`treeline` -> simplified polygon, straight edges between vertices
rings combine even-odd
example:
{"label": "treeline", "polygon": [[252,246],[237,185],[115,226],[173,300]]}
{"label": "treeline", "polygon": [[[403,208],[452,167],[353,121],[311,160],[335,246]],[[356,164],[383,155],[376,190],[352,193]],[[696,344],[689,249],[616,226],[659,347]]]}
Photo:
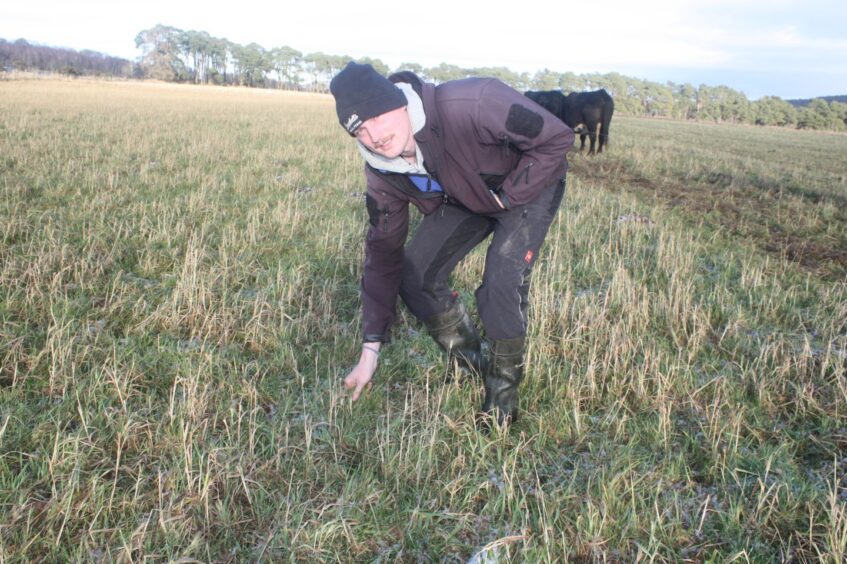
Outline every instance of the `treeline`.
{"label": "treeline", "polygon": [[0,38],[0,70],[11,71],[15,70],[24,71],[34,70],[51,72],[74,76],[106,76],[129,77],[133,75],[133,63],[127,60],[88,50],[76,51],[72,49],[51,47],[29,43],[23,39],[10,42]]}
{"label": "treeline", "polygon": [[[843,103],[847,103],[847,95],[842,95],[838,96],[822,96],[818,98],[823,100],[827,102],[831,102],[835,101]],[[788,102],[797,107],[804,107],[808,105],[813,99],[789,99]]]}
{"label": "treeline", "polygon": [[[446,63],[426,68],[416,63],[404,63],[394,69],[377,59],[364,58],[357,61],[370,63],[384,75],[396,70],[411,70],[426,79],[437,83],[469,76],[494,76],[520,91],[560,89],[566,92],[605,88],[615,100],[616,110],[626,115],[820,129],[847,130],[847,104],[814,99],[807,107],[798,108],[777,97],[769,96],[757,101],[749,101],[743,93],[724,86],[659,83],[627,77],[617,73],[593,74],[558,73],[547,69],[532,74],[515,72],[503,67],[462,68]],[[266,49],[255,43],[240,45],[201,31],[184,31],[170,26],[158,25],[138,33],[135,42],[142,52],[140,59],[141,71],[145,76],[172,81],[184,81],[202,84],[235,84],[256,87],[327,91],[329,80],[353,58],[319,52],[305,54],[289,46]]]}
{"label": "treeline", "polygon": [[[105,74],[124,77],[151,78],[166,81],[326,92],[331,78],[353,58],[319,52],[305,54],[289,46],[267,49],[255,43],[243,45],[203,32],[159,25],[138,32],[135,42],[141,53],[136,63],[90,51],[76,51],[31,45],[22,39],[11,43],[0,40],[0,69],[45,70],[70,74]],[[358,58],[358,62],[369,62],[384,75],[396,70],[411,70],[425,79],[438,83],[468,76],[494,76],[520,91],[560,89],[565,92],[606,89],[615,100],[616,112],[625,115],[777,126],[811,129],[847,130],[847,104],[837,100],[812,99],[806,106],[798,107],[774,95],[750,102],[745,94],[725,86],[660,83],[624,76],[618,73],[590,74],[561,73],[546,69],[533,73],[518,73],[504,67],[463,68],[445,63],[430,68],[409,61],[393,69],[378,59]]]}

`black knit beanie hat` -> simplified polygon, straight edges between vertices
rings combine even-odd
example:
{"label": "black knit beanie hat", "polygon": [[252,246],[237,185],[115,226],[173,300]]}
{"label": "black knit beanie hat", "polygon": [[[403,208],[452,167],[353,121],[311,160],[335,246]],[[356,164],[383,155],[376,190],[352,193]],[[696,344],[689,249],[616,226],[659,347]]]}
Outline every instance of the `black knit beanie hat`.
{"label": "black knit beanie hat", "polygon": [[364,121],[387,112],[408,105],[404,93],[387,79],[380,74],[369,64],[360,64],[351,62],[330,81],[330,91],[335,98],[337,115],[341,124],[352,137]]}

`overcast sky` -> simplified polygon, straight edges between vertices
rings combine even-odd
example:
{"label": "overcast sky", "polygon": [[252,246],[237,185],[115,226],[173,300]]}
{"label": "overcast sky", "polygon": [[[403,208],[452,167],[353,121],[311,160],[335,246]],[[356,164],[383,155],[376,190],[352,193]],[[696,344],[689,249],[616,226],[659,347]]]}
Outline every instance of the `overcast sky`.
{"label": "overcast sky", "polygon": [[47,45],[87,49],[132,59],[140,55],[133,42],[138,32],[160,23],[186,30],[193,29],[244,44],[255,42],[267,49],[287,45],[301,51],[378,58],[393,68],[407,61],[428,67],[444,62],[462,67],[504,66],[516,72],[533,72],[545,68],[558,72],[613,72],[658,82],[724,85],[744,92],[751,100],[771,94],[785,99],[847,94],[847,0],[648,0],[480,2],[457,0],[397,1],[313,0],[239,1],[153,0],[130,2],[119,0],[3,0],[0,4],[0,38],[11,40],[21,38]]}

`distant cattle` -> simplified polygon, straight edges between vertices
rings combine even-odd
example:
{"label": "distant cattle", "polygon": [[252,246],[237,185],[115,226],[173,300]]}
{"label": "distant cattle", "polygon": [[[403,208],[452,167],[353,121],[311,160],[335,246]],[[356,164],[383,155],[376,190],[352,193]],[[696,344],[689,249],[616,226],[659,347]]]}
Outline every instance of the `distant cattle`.
{"label": "distant cattle", "polygon": [[610,95],[605,90],[601,89],[596,91],[586,92],[573,92],[565,96],[560,90],[544,91],[528,91],[525,95],[555,115],[580,135],[580,152],[584,149],[586,135],[590,140],[589,156],[595,153],[595,140],[599,136],[599,143],[598,154],[608,142],[610,123],[614,109],[614,104]]}

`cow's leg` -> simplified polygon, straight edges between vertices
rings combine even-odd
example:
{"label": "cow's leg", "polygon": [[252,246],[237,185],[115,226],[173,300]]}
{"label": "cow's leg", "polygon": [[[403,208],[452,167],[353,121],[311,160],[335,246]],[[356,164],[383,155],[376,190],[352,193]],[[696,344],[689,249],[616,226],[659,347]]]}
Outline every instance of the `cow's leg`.
{"label": "cow's leg", "polygon": [[596,135],[599,139],[598,148],[598,153],[602,153],[603,149],[604,141],[604,137],[602,129],[602,125],[599,121],[596,126]]}
{"label": "cow's leg", "polygon": [[601,123],[602,128],[601,145],[601,150],[604,148],[608,149],[609,138],[610,132],[610,125],[612,109],[611,104],[604,116]]}
{"label": "cow's leg", "polygon": [[580,141],[580,146],[579,150],[581,153],[584,149],[586,136],[587,136],[587,129],[583,123],[578,123],[573,129],[574,133],[579,135]]}
{"label": "cow's leg", "polygon": [[590,143],[590,148],[588,154],[589,155],[594,155],[595,151],[596,133],[596,131],[592,129],[593,130],[589,130],[588,137],[589,135]]}

